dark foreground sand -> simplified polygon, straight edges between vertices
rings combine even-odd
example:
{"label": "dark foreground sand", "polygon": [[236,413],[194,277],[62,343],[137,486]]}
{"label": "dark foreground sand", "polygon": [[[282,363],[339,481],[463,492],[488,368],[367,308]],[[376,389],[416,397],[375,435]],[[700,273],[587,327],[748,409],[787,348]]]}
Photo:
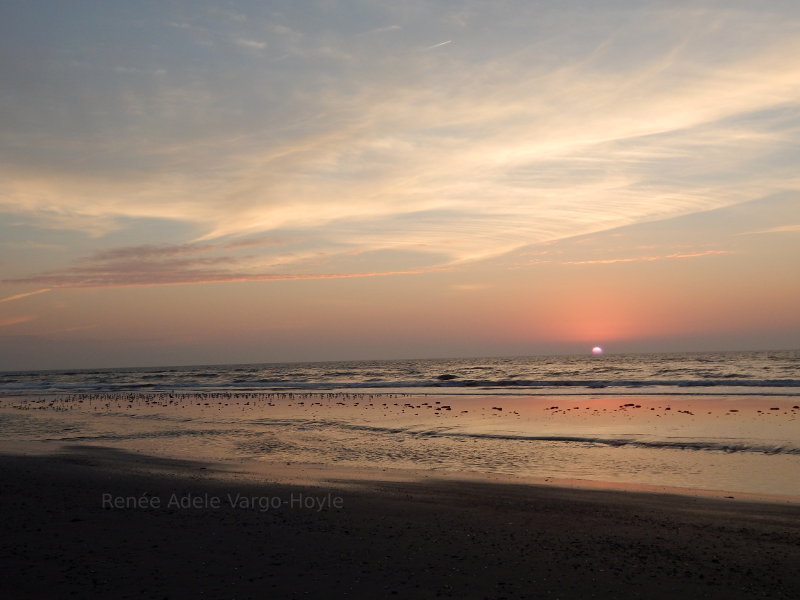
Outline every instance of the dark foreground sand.
{"label": "dark foreground sand", "polygon": [[[750,503],[675,496],[490,483],[476,481],[376,482],[339,487],[293,486],[214,477],[214,465],[152,457],[99,447],[73,447],[53,456],[2,456],[0,551],[1,560],[0,597],[7,598],[554,598],[720,598],[800,598],[800,506]],[[341,509],[230,507],[228,494],[291,501],[293,497],[342,499]],[[159,508],[103,508],[103,493],[119,498],[159,498]],[[168,508],[171,496],[220,499],[220,508]]]}

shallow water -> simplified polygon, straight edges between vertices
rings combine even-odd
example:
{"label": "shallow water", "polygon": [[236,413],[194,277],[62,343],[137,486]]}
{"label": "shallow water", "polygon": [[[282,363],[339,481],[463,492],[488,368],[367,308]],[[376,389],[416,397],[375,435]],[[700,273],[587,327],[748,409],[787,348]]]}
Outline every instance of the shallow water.
{"label": "shallow water", "polygon": [[800,496],[800,410],[796,396],[660,395],[583,394],[579,395],[426,395],[327,393],[105,394],[5,398],[0,401],[0,446],[7,451],[17,443],[94,444],[163,455],[234,462],[248,460],[483,473],[521,477],[545,477]]}

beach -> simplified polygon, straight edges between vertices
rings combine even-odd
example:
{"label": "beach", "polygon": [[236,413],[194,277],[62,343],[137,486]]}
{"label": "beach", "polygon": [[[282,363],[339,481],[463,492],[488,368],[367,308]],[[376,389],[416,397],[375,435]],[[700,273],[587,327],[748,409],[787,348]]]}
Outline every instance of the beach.
{"label": "beach", "polygon": [[0,398],[4,578],[0,592],[7,598],[85,597],[204,598],[665,598],[795,598],[800,596],[800,462],[797,396],[786,394],[648,394],[640,390],[559,394],[349,392],[74,393]]}
{"label": "beach", "polygon": [[659,394],[643,390],[511,394],[505,391],[460,393],[363,392],[349,391],[235,392],[86,393],[0,398],[3,448],[12,451],[23,445],[26,452],[50,452],[61,445],[94,445],[181,459],[201,459],[258,471],[261,464],[292,464],[353,469],[409,470],[445,476],[451,473],[495,479],[539,482],[553,480],[668,490],[676,489],[784,497],[800,501],[800,398],[785,391],[767,394],[681,393]]}
{"label": "beach", "polygon": [[287,484],[292,465],[254,474],[232,470],[230,465],[155,456],[99,446],[69,446],[50,454],[2,455],[2,549],[4,569],[0,593],[7,598],[113,597],[120,598],[326,598],[666,598],[796,598],[800,593],[800,508],[797,504],[702,498],[682,495],[565,488],[557,486],[503,483],[486,479],[419,477],[368,470],[336,472],[332,467],[301,484]]}

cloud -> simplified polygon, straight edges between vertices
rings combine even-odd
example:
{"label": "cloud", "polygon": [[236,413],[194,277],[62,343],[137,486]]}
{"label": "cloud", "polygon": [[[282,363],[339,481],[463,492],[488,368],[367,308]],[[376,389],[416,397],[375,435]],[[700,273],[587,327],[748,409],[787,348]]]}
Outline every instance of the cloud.
{"label": "cloud", "polygon": [[158,245],[145,245],[133,246],[97,251],[87,258],[88,261],[101,262],[133,259],[141,261],[156,260],[162,260],[166,258],[190,254],[204,253],[215,249],[215,246],[207,244],[182,244],[176,245],[160,244]]}
{"label": "cloud", "polygon": [[761,230],[742,233],[741,235],[757,235],[761,234],[782,233],[791,233],[800,232],[800,224],[795,224],[793,225],[786,225],[773,227],[766,229]]}
{"label": "cloud", "polygon": [[4,318],[0,318],[0,327],[4,327],[27,322],[34,320],[38,317],[30,315],[24,315],[26,316],[10,317]]}
{"label": "cloud", "polygon": [[[4,282],[16,284],[21,283],[45,282],[54,286],[68,288],[122,287],[145,286],[200,284],[209,283],[331,279],[344,279],[422,274],[440,270],[434,268],[397,271],[387,271],[340,273],[306,273],[302,274],[282,273],[254,273],[176,268],[171,270],[145,271],[118,271],[80,272],[42,275],[16,279],[5,280]],[[185,267],[188,265],[173,265],[177,267]]]}
{"label": "cloud", "polygon": [[359,35],[369,35],[388,32],[393,31],[401,30],[403,28],[398,25],[388,25],[390,26],[381,27],[369,30],[362,33]]}
{"label": "cloud", "polygon": [[51,288],[44,288],[33,291],[22,293],[14,295],[0,299],[0,303],[8,302],[18,300],[27,297],[51,291]]}
{"label": "cloud", "polygon": [[28,250],[31,249],[54,250],[59,250],[64,249],[63,245],[28,240],[19,242],[13,241],[7,241],[2,243],[6,246],[12,248]]}
{"label": "cloud", "polygon": [[[41,227],[72,228],[97,236],[112,235],[139,220],[174,222],[197,234],[182,255],[211,242],[232,250],[250,247],[248,240],[289,237],[307,239],[306,247],[282,254],[286,267],[315,253],[334,254],[353,249],[417,249],[435,256],[440,266],[498,256],[521,247],[724,206],[800,186],[790,154],[800,138],[800,65],[785,58],[800,53],[800,16],[773,3],[753,10],[658,4],[632,12],[622,8],[598,11],[589,26],[568,8],[534,8],[513,1],[502,8],[475,9],[455,19],[432,2],[410,12],[389,6],[348,28],[288,6],[279,16],[264,13],[200,16],[187,27],[170,27],[170,37],[152,42],[166,52],[145,52],[137,42],[108,58],[91,52],[87,41],[84,64],[26,61],[25,81],[12,80],[4,115],[0,208]],[[254,39],[285,60],[274,62],[240,49]],[[446,39],[448,52],[418,52],[432,39]],[[362,29],[376,33],[402,28],[403,35],[357,35]],[[271,265],[282,259],[275,253],[263,259]],[[398,23],[369,30],[370,24]],[[185,269],[211,266],[185,263]],[[138,71],[113,71],[118,65]]]}
{"label": "cloud", "polygon": [[429,50],[441,47],[449,44],[452,43],[452,40],[447,40],[424,48],[424,50]]}
{"label": "cloud", "polygon": [[[2,280],[7,284],[45,284],[52,287],[4,298],[1,303],[60,288],[126,287],[137,286],[172,285],[226,282],[356,278],[416,274],[438,270],[436,266],[402,270],[338,272],[308,272],[302,273],[264,272],[258,268],[264,263],[258,256],[242,256],[229,254],[195,256],[212,251],[213,246],[188,244],[171,246],[164,245],[154,246],[149,245],[119,248],[95,253],[78,261],[77,265],[32,276]],[[294,256],[291,262],[302,262],[302,257]]]}
{"label": "cloud", "polygon": [[659,255],[602,259],[573,261],[564,261],[560,264],[578,265],[599,264],[631,263],[636,262],[649,262],[665,260],[695,258],[718,255],[725,255],[732,254],[732,251],[722,250],[708,250],[704,251],[685,253],[676,253],[665,255]]}
{"label": "cloud", "polygon": [[241,38],[234,40],[236,44],[245,48],[253,49],[258,50],[262,50],[266,48],[267,44],[263,42],[255,40]]}
{"label": "cloud", "polygon": [[225,245],[225,249],[234,250],[238,249],[265,246],[281,246],[287,243],[285,239],[266,236],[261,236],[259,237],[243,239],[230,242]]}

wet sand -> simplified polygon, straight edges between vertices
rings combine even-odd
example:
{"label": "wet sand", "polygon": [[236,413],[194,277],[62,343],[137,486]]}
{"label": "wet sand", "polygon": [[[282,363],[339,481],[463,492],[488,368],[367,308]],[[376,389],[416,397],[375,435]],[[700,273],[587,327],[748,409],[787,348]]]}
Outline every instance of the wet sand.
{"label": "wet sand", "polygon": [[34,398],[0,398],[1,450],[12,453],[21,444],[43,446],[30,452],[50,451],[47,444],[67,443],[105,446],[147,454],[233,463],[267,461],[270,469],[282,462],[331,465],[356,469],[408,469],[438,473],[477,474],[499,480],[570,479],[628,485],[712,490],[800,497],[800,408],[797,397],[777,396],[572,394],[568,395],[504,395],[500,394],[430,395],[300,392],[219,394],[81,394]]}
{"label": "wet sand", "polygon": [[292,464],[254,474],[231,472],[230,464],[167,458],[94,445],[66,447],[48,454],[5,454],[0,457],[2,524],[0,528],[4,575],[0,580],[0,595],[5,598],[56,598],[79,597],[152,598],[575,598],[799,598],[800,590],[800,507],[795,504],[749,502],[662,494],[564,488],[473,479],[468,480],[381,476],[381,471],[328,471],[326,477],[292,478]]}

